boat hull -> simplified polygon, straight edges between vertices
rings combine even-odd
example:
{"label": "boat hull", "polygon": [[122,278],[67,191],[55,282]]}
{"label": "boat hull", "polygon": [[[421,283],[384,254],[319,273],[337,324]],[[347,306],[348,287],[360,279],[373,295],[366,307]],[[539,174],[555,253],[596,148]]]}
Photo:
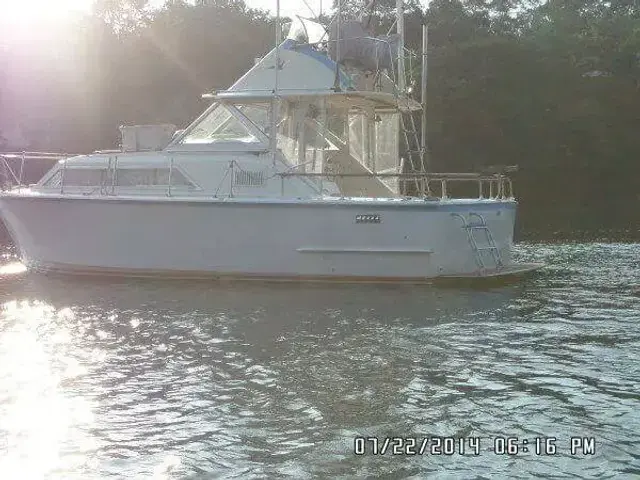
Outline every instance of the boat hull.
{"label": "boat hull", "polygon": [[[108,274],[137,276],[206,277],[218,276],[263,279],[294,279],[358,281],[417,281],[437,277],[494,275],[514,271],[511,258],[516,202],[511,200],[408,200],[340,199],[298,200],[288,199],[214,199],[63,196],[9,193],[0,196],[0,208],[5,222],[20,252],[23,262],[29,269],[73,273]],[[471,222],[480,214],[490,229],[504,266],[497,266],[489,250],[482,251],[485,269],[480,267],[463,224],[465,219]],[[475,236],[481,246],[486,237],[476,231]]]}

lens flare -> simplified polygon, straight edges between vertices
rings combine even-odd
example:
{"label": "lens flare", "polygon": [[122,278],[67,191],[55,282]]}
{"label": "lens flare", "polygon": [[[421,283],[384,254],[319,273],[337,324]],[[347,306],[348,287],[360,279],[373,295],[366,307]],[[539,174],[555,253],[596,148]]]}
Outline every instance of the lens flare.
{"label": "lens flare", "polygon": [[19,262],[14,262],[4,265],[0,265],[0,276],[11,275],[15,275],[23,273],[26,271],[26,266]]}

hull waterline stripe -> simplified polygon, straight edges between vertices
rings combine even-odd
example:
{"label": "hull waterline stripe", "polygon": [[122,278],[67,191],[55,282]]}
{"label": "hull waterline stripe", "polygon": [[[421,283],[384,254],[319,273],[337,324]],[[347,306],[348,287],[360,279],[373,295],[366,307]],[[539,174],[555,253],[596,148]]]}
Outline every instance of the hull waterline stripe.
{"label": "hull waterline stripe", "polygon": [[44,273],[54,273],[77,275],[148,278],[210,280],[247,280],[277,282],[319,282],[342,283],[397,283],[420,284],[429,283],[439,279],[472,278],[483,278],[509,276],[524,274],[543,267],[542,263],[531,263],[513,264],[496,271],[486,271],[484,275],[474,274],[444,275],[437,277],[348,276],[344,275],[300,275],[285,273],[259,274],[235,272],[156,270],[131,269],[116,267],[84,267],[57,263],[55,264],[38,264],[30,266],[31,270]]}

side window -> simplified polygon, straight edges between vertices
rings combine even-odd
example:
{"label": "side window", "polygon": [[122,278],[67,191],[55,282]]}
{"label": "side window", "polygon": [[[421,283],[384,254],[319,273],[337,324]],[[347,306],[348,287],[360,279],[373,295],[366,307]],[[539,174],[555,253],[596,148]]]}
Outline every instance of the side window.
{"label": "side window", "polygon": [[[171,172],[171,186],[183,186],[191,188],[196,188],[196,186],[189,181],[179,170],[175,169]],[[168,171],[167,174],[168,177]]]}
{"label": "side window", "polygon": [[[196,189],[195,185],[191,182],[178,170],[174,168],[169,175],[169,168],[118,168],[116,176],[116,185],[122,187],[169,186],[169,179],[171,175],[171,186],[186,187],[190,189]],[[48,188],[60,188],[62,182],[65,186],[76,187],[89,187],[110,186],[113,180],[111,174],[107,169],[85,168],[67,168],[63,171],[59,170],[42,185]]]}
{"label": "side window", "polygon": [[147,186],[169,186],[169,178],[171,175],[171,186],[182,186],[190,188],[196,188],[179,170],[174,168],[170,174],[168,168],[135,169],[131,168],[123,168],[117,170],[117,180],[116,182],[118,186],[134,187]]}
{"label": "side window", "polygon": [[65,168],[67,169],[57,171],[50,179],[45,182],[43,186],[50,188],[59,188],[62,182],[65,186],[86,187],[97,187],[105,182],[107,173],[106,169],[88,168]]}
{"label": "side window", "polygon": [[105,169],[79,169],[67,168],[64,172],[63,180],[65,187],[66,185],[73,186],[98,186],[102,183],[103,176],[106,171]]}
{"label": "side window", "polygon": [[54,175],[46,181],[43,185],[44,187],[53,188],[59,188],[61,184],[61,180],[62,176],[60,170],[57,170]]}
{"label": "side window", "polygon": [[117,170],[116,179],[116,185],[129,187],[136,186],[141,186],[158,185],[155,176],[156,169],[133,169],[123,168]]}

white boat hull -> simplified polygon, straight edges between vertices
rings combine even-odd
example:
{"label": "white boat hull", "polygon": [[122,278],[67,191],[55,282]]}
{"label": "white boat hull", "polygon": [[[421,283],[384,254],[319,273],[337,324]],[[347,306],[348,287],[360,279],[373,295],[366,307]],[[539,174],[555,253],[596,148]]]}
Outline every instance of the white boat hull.
{"label": "white boat hull", "polygon": [[[225,276],[282,279],[386,280],[421,280],[435,277],[495,275],[515,270],[511,258],[516,202],[512,200],[409,200],[341,199],[298,200],[284,199],[205,199],[157,197],[111,197],[69,196],[9,193],[0,196],[0,208],[5,222],[19,250],[24,264],[31,270],[53,270],[74,273],[91,273],[145,276],[162,275],[177,277],[206,276]],[[470,213],[482,215],[490,229],[504,266],[496,265],[490,251],[481,251],[485,268],[480,268],[459,214],[468,219]]]}

